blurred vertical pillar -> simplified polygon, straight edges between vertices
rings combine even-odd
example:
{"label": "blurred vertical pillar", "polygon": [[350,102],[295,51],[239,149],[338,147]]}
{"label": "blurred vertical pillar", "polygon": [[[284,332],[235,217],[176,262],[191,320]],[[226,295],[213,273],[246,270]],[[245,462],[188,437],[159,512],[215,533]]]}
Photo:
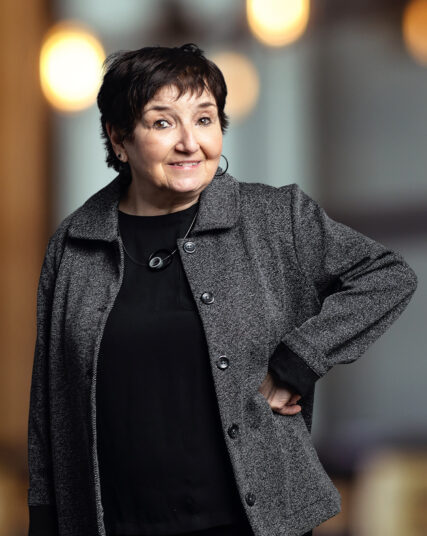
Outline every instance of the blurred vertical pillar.
{"label": "blurred vertical pillar", "polygon": [[18,452],[19,460],[26,451],[26,440],[30,382],[35,339],[36,305],[37,284],[49,227],[48,140],[48,108],[41,93],[38,70],[38,60],[42,37],[47,28],[49,8],[48,0],[3,0],[0,21],[0,111],[1,123],[0,134],[1,168],[0,225],[1,247],[0,282],[1,290],[0,323],[0,446],[3,451]]}

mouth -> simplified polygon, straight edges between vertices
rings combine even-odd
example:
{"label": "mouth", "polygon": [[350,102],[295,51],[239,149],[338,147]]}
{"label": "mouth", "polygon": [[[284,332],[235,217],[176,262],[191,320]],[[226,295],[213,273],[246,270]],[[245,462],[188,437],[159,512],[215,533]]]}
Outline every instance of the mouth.
{"label": "mouth", "polygon": [[190,169],[194,169],[198,167],[201,161],[176,161],[178,162],[173,162],[169,164],[172,167],[178,169],[183,169],[187,170]]}

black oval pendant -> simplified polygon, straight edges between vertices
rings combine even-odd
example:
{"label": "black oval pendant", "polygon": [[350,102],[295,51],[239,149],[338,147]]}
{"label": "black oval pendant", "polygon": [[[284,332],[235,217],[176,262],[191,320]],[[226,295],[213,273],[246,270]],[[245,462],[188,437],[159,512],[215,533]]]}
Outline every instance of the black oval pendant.
{"label": "black oval pendant", "polygon": [[151,254],[148,260],[148,267],[152,270],[161,270],[167,267],[172,261],[172,255],[170,250],[165,249],[161,249],[156,251]]}

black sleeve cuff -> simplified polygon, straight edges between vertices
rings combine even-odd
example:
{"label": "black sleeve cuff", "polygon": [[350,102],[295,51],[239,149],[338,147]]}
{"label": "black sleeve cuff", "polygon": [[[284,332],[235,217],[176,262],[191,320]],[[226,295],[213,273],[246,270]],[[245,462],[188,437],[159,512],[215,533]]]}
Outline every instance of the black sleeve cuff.
{"label": "black sleeve cuff", "polygon": [[316,381],[320,378],[306,363],[306,362],[281,341],[276,348],[269,361],[268,370],[272,376],[276,385],[283,387],[288,387],[297,392],[302,396],[306,396],[312,389]]}
{"label": "black sleeve cuff", "polygon": [[56,519],[56,508],[52,505],[29,505],[29,529],[28,536],[58,536],[57,522]]}

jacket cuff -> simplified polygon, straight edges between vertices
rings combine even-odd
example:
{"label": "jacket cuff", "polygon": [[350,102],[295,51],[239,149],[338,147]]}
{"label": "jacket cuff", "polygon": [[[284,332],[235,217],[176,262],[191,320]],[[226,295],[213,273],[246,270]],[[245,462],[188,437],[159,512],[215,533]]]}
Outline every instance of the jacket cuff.
{"label": "jacket cuff", "polygon": [[269,361],[268,370],[272,376],[276,385],[284,387],[288,387],[297,392],[302,396],[305,396],[313,389],[315,382],[321,377],[308,366],[304,360],[281,341],[276,348]]}
{"label": "jacket cuff", "polygon": [[28,536],[58,536],[58,532],[56,518],[56,508],[52,505],[29,505],[29,529]]}

